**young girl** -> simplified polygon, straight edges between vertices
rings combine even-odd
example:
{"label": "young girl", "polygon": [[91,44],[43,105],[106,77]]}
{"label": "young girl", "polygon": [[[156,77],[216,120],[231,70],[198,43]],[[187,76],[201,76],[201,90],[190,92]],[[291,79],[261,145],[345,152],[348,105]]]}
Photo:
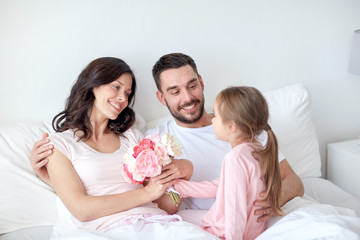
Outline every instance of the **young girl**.
{"label": "young girl", "polygon": [[[214,117],[212,121],[217,139],[229,142],[233,148],[224,158],[220,178],[212,182],[191,182],[179,179],[175,185],[175,189],[180,192],[182,197],[208,198],[216,198],[215,202],[203,219],[203,228],[209,232],[223,239],[254,239],[265,230],[265,222],[258,222],[254,213],[255,209],[253,203],[258,197],[260,193],[265,190],[266,194],[265,198],[269,201],[274,212],[279,215],[283,215],[278,203],[281,191],[281,178],[279,170],[277,140],[268,123],[269,114],[266,101],[260,92],[252,87],[231,87],[219,92],[214,104]],[[268,139],[265,148],[254,137],[264,130],[268,133]]]}
{"label": "young girl", "polygon": [[[107,239],[134,239],[144,238],[165,239],[174,235],[179,239],[197,238],[204,239],[212,239],[211,235],[198,227],[181,221],[177,215],[169,215],[154,203],[172,183],[161,184],[150,181],[146,186],[128,183],[122,175],[122,170],[123,157],[128,148],[138,143],[143,137],[140,131],[132,127],[135,120],[135,113],[130,107],[134,100],[136,85],[135,77],[129,66],[120,59],[108,57],[94,60],[82,71],[72,88],[64,110],[53,118],[53,126],[56,133],[49,137],[54,147],[54,152],[50,157],[46,166],[53,187],[65,206],[65,210],[60,208],[59,217],[65,219],[58,219],[53,236],[71,237],[70,229],[86,229],[86,234],[90,234],[94,231],[94,236],[88,239],[93,239],[100,234]],[[73,223],[70,228],[64,229],[65,223]],[[67,210],[72,214],[62,213]],[[178,234],[186,231],[186,235]],[[79,234],[79,230],[72,233]]]}

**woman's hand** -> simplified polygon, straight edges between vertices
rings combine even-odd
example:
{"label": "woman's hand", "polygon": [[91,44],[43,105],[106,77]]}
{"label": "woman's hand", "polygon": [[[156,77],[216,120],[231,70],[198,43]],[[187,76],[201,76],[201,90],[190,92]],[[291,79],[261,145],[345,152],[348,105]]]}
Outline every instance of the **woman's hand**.
{"label": "woman's hand", "polygon": [[161,197],[165,193],[167,189],[175,183],[175,181],[171,181],[164,184],[163,184],[159,182],[155,181],[151,178],[147,183],[145,187],[144,188],[150,195],[151,200],[153,201]]}

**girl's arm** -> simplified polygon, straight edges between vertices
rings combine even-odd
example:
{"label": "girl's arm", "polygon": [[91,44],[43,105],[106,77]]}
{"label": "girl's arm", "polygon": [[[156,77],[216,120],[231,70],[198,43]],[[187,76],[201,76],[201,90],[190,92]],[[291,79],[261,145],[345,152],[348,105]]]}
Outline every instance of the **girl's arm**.
{"label": "girl's arm", "polygon": [[125,211],[138,206],[154,200],[160,197],[171,183],[162,185],[153,182],[149,183],[146,187],[133,190],[119,194],[100,196],[88,196],[80,179],[68,158],[63,155],[60,151],[54,149],[54,153],[49,157],[49,161],[47,165],[48,173],[54,189],[65,205],[72,214],[75,217],[80,221],[88,221],[119,212]]}
{"label": "girl's arm", "polygon": [[182,198],[183,197],[204,198],[215,198],[219,184],[219,178],[215,180],[210,182],[208,181],[204,181],[198,182],[182,180],[182,179],[176,181],[176,183],[174,186],[175,190],[179,192]]}

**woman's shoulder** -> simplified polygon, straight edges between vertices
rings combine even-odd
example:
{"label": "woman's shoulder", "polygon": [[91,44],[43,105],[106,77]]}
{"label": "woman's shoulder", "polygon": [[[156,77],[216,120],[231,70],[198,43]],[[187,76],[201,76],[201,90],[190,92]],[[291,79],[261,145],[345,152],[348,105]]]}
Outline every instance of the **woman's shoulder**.
{"label": "woman's shoulder", "polygon": [[72,130],[68,129],[69,130],[66,130],[62,132],[56,132],[50,135],[49,138],[50,140],[54,139],[52,140],[68,139],[75,138],[75,136]]}
{"label": "woman's shoulder", "polygon": [[50,135],[49,138],[50,142],[56,147],[59,147],[59,145],[63,146],[67,146],[72,145],[78,142],[78,138],[71,129],[60,132],[56,132]]}
{"label": "woman's shoulder", "polygon": [[132,140],[136,142],[137,142],[144,138],[144,136],[143,132],[139,130],[139,129],[135,127],[132,127],[130,128],[123,133],[124,137],[125,137],[130,140]]}

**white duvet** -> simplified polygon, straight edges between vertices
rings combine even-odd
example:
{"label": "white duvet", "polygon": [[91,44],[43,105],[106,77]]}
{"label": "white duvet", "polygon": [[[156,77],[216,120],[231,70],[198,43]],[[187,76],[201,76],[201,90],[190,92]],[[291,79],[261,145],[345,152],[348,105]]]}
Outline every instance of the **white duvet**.
{"label": "white duvet", "polygon": [[290,201],[282,208],[286,215],[282,217],[273,217],[268,223],[268,229],[259,236],[256,240],[300,240],[321,239],[338,240],[336,239],[347,240],[360,240],[360,219],[353,210],[335,207],[331,205],[324,204],[320,204],[306,196],[302,198],[297,197]]}
{"label": "white duvet", "polygon": [[[317,203],[316,201],[306,196],[302,198],[297,197],[290,201],[282,208],[286,215],[279,217],[274,217],[268,221],[268,228],[256,240],[311,240],[315,239],[328,240],[360,240],[360,219],[353,210],[343,208],[335,207],[331,205]],[[143,228],[141,232],[133,231],[131,226],[118,229],[111,234],[111,236],[82,230],[77,230],[58,239],[74,240],[91,239],[97,240],[120,239],[214,239],[213,237],[200,234],[196,231],[197,226],[184,222],[179,222],[174,225],[170,224],[166,226],[159,224],[150,224]],[[204,211],[197,213],[193,209],[191,213],[193,218],[203,217]],[[191,219],[195,222],[201,223],[200,219]],[[178,226],[181,229],[179,234]]]}

